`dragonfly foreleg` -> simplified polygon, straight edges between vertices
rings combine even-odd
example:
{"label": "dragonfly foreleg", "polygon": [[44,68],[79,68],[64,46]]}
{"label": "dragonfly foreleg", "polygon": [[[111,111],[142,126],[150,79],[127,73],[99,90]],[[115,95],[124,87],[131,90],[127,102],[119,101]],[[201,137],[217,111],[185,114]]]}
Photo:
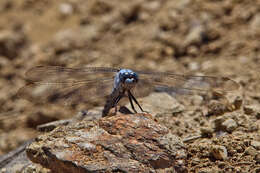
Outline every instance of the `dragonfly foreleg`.
{"label": "dragonfly foreleg", "polygon": [[130,94],[130,91],[128,91],[128,96],[131,106],[135,113],[137,113],[137,112],[133,104],[131,92]]}
{"label": "dragonfly foreleg", "polygon": [[[131,101],[132,102],[131,100],[132,98],[134,101],[138,106],[142,112],[145,112],[140,105],[137,100],[132,94],[129,90],[128,93],[128,94],[130,101],[131,105],[132,105]],[[131,98],[131,99],[130,99],[130,98]]]}

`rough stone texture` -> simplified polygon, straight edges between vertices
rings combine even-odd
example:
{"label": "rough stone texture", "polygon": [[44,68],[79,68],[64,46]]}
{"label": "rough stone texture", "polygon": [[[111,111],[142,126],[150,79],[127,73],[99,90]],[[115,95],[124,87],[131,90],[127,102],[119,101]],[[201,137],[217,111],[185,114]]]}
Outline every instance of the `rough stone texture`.
{"label": "rough stone texture", "polygon": [[251,144],[255,149],[260,150],[260,141],[252,141]]}
{"label": "rough stone texture", "polygon": [[228,156],[227,150],[224,146],[214,145],[213,147],[212,145],[211,152],[211,153],[215,159],[220,160],[226,160]]}
{"label": "rough stone texture", "polygon": [[28,159],[25,151],[25,147],[33,141],[31,140],[29,140],[22,145],[16,149],[12,151],[7,154],[0,157],[0,173],[21,173],[19,172],[26,173],[49,173],[51,172],[47,169],[43,168],[39,165],[37,165],[33,163]]}
{"label": "rough stone texture", "polygon": [[26,38],[22,32],[9,31],[8,29],[8,31],[4,31],[0,32],[0,56],[4,56],[10,59],[16,58],[20,53],[21,49],[23,48],[26,43]]}
{"label": "rough stone texture", "polygon": [[185,164],[186,154],[185,146],[178,137],[170,133],[169,130],[152,119],[150,114],[129,114],[127,115],[120,114],[110,117],[106,117],[96,121],[83,121],[66,126],[59,127],[50,132],[38,137],[34,142],[27,147],[27,154],[32,162],[39,163],[43,166],[48,168],[57,173],[66,172],[102,172],[106,171],[110,172],[114,171],[125,172],[154,172],[158,169],[162,170],[172,168],[178,172],[186,172]]}
{"label": "rough stone texture", "polygon": [[237,128],[237,124],[236,121],[235,121],[232,119],[229,119],[225,120],[222,124],[222,125],[225,129],[227,132],[231,132],[235,130]]}

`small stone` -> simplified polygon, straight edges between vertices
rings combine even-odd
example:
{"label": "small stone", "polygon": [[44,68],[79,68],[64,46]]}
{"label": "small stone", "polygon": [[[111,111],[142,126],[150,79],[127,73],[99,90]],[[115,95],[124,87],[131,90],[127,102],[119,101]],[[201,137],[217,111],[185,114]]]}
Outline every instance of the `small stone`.
{"label": "small stone", "polygon": [[200,159],[196,157],[197,158],[193,158],[191,162],[192,166],[198,165],[200,163]]}
{"label": "small stone", "polygon": [[66,16],[68,16],[72,14],[73,12],[73,8],[71,4],[67,3],[62,3],[61,5],[60,3],[59,10],[60,14],[65,17]]}
{"label": "small stone", "polygon": [[193,25],[190,29],[190,31],[187,36],[184,42],[186,46],[193,44],[200,44],[202,42],[203,36],[205,33],[205,27],[198,22],[197,24]]}
{"label": "small stone", "polygon": [[221,115],[225,113],[226,111],[226,106],[223,104],[217,101],[214,101],[214,100],[210,102],[208,106],[209,108],[208,112],[208,116],[215,115]]}
{"label": "small stone", "polygon": [[220,160],[226,160],[228,156],[226,147],[218,145],[214,145],[213,147],[212,145],[211,152],[211,153],[215,159]]}
{"label": "small stone", "polygon": [[240,108],[242,105],[243,101],[242,97],[237,96],[234,101],[233,104],[234,105],[236,110],[240,109]]}
{"label": "small stone", "polygon": [[251,143],[251,147],[252,145],[255,149],[260,150],[260,142],[258,141],[252,141]]}
{"label": "small stone", "polygon": [[202,169],[198,170],[198,173],[212,173],[212,169],[208,168],[200,168]]}
{"label": "small stone", "polygon": [[253,34],[255,34],[259,33],[258,30],[259,32],[260,24],[260,14],[256,14],[252,20],[250,24],[250,29]]}
{"label": "small stone", "polygon": [[23,49],[23,48],[26,43],[27,42],[26,37],[22,32],[17,32],[8,30],[4,30],[0,32],[0,56],[6,57],[11,60],[15,58],[20,54]]}
{"label": "small stone", "polygon": [[252,146],[248,147],[245,151],[245,154],[249,155],[254,156],[257,154],[257,150],[253,147]]}
{"label": "small stone", "polygon": [[260,119],[260,107],[257,105],[246,105],[245,107],[244,105],[244,110],[245,114],[249,115],[253,115],[258,119]]}
{"label": "small stone", "polygon": [[200,66],[199,66],[198,62],[192,62],[188,64],[188,68],[193,71],[199,70]]}
{"label": "small stone", "polygon": [[204,137],[212,137],[213,135],[213,129],[209,127],[204,127],[200,129],[201,135]]}
{"label": "small stone", "polygon": [[159,1],[151,1],[147,3],[144,3],[143,7],[145,11],[146,10],[152,12],[153,12],[157,11],[160,7],[161,6],[161,2]]}
{"label": "small stone", "polygon": [[256,114],[256,118],[259,119],[260,119],[260,112],[257,112]]}
{"label": "small stone", "polygon": [[201,67],[202,71],[210,69],[214,66],[213,62],[208,60],[209,61],[204,61],[201,65]]}
{"label": "small stone", "polygon": [[222,130],[222,124],[225,120],[225,118],[223,117],[218,117],[213,121],[213,125],[216,132],[217,131]]}
{"label": "small stone", "polygon": [[199,53],[199,49],[195,46],[189,46],[187,49],[187,53],[192,56],[197,56]]}
{"label": "small stone", "polygon": [[245,104],[244,109],[245,114],[250,115],[254,114],[254,113],[258,112],[257,108],[258,110],[258,106],[256,105],[246,105]]}
{"label": "small stone", "polygon": [[258,165],[259,163],[260,165],[260,153],[258,153],[259,154],[256,154],[254,159]]}
{"label": "small stone", "polygon": [[229,119],[225,120],[222,124],[223,127],[226,131],[231,133],[232,132],[237,128],[237,124],[236,121],[235,121],[232,119]]}
{"label": "small stone", "polygon": [[81,148],[85,150],[95,152],[96,150],[96,145],[92,144],[88,142],[83,142],[76,144]]}
{"label": "small stone", "polygon": [[[150,112],[154,114],[162,113],[162,110],[164,110],[164,112],[170,112],[174,114],[177,113],[179,113],[185,110],[185,109],[184,105],[180,104],[175,98],[164,92],[160,92],[156,93],[153,93],[148,96],[139,100],[143,103],[142,106],[144,110]],[[129,103],[126,107],[131,108]]]}

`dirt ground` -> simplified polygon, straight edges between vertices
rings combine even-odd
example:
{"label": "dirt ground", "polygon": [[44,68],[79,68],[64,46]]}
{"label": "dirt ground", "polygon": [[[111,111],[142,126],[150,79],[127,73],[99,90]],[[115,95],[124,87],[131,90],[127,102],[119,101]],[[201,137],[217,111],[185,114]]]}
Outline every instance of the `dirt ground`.
{"label": "dirt ground", "polygon": [[[61,104],[39,104],[18,98],[16,94],[19,88],[26,84],[25,71],[37,65],[59,65],[68,67],[85,66],[92,66],[127,67],[136,69],[160,71],[171,71],[175,73],[199,75],[227,76],[241,85],[240,89],[227,94],[228,101],[234,104],[231,110],[218,99],[204,100],[204,97],[192,96],[183,102],[187,111],[181,113],[175,112],[155,115],[159,122],[164,124],[183,139],[201,134],[203,138],[187,141],[188,155],[187,166],[190,172],[260,172],[260,83],[259,78],[260,46],[260,0],[232,0],[228,1],[220,0],[134,0],[130,1],[112,0],[108,1],[102,0],[40,0],[0,0],[0,155],[4,154],[18,146],[25,141],[37,136],[36,126],[48,122],[61,119],[69,118],[82,108],[82,105],[72,107]],[[194,107],[198,110],[190,112],[189,110]]]}

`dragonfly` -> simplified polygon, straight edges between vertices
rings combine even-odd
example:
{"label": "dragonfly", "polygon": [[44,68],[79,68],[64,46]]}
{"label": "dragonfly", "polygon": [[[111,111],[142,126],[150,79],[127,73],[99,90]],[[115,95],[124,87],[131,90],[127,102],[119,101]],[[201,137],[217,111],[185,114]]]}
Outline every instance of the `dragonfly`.
{"label": "dragonfly", "polygon": [[215,91],[226,92],[236,90],[239,88],[239,84],[233,80],[227,77],[211,76],[198,76],[178,74],[170,72],[142,71],[122,68],[102,67],[86,67],[70,68],[59,66],[36,66],[26,72],[26,77],[29,82],[30,83],[19,89],[18,96],[32,101],[49,102],[61,101],[66,103],[73,104],[88,102],[99,97],[107,98],[102,113],[103,117],[108,115],[111,108],[116,108],[119,102],[123,98],[128,98],[132,109],[136,114],[135,103],[143,113],[144,111],[136,98],[147,95],[153,91],[158,90],[192,93],[195,92],[202,93]]}

